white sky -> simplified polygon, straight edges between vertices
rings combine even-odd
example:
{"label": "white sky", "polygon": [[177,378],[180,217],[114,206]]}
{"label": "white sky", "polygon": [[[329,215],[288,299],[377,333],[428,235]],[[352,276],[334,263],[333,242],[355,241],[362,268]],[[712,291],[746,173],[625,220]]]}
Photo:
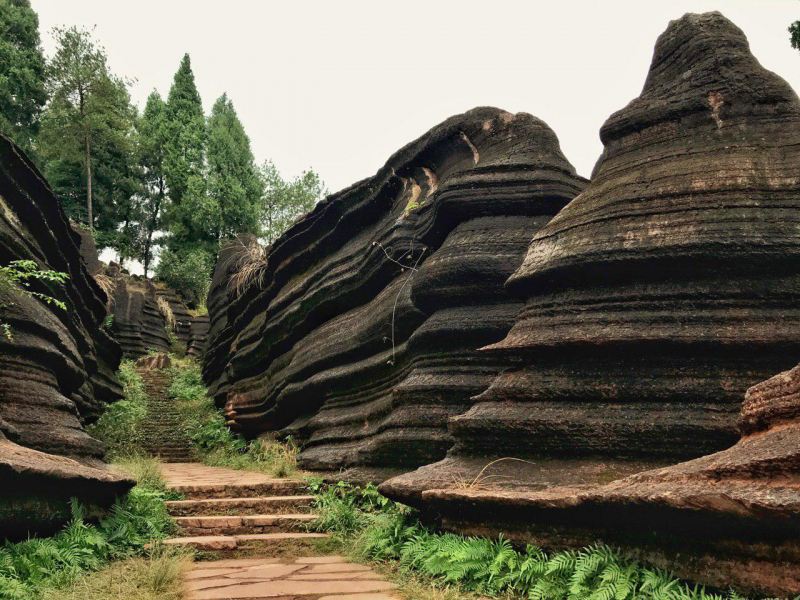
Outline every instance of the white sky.
{"label": "white sky", "polygon": [[257,160],[272,158],[280,170],[290,176],[312,166],[333,192],[375,172],[393,152],[448,117],[476,106],[493,105],[513,112],[526,111],[543,119],[556,131],[565,155],[587,177],[602,149],[597,132],[605,119],[641,92],[656,39],[670,21],[688,12],[719,10],[746,32],[756,58],[800,90],[800,53],[790,47],[786,28],[800,17],[798,0],[621,0],[491,1],[277,0],[31,0],[39,18],[45,52],[54,52],[50,29],[57,24],[96,26],[95,34],[108,52],[110,65],[117,74],[138,79],[131,94],[141,108],[153,87],[166,96],[182,55],[189,52],[206,113],[220,94],[228,92],[249,135]]}

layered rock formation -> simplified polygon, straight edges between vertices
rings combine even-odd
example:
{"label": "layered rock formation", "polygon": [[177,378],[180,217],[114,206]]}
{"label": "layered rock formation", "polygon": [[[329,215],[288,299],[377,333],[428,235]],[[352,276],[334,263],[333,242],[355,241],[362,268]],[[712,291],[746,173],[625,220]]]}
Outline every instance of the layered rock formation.
{"label": "layered rock formation", "polygon": [[243,268],[246,258],[250,253],[249,248],[258,243],[253,236],[242,236],[222,242],[213,271],[207,301],[209,324],[202,366],[203,379],[209,386],[209,395],[221,409],[227,400],[228,383],[225,369],[230,355],[234,332],[233,326],[228,326],[228,313],[234,315],[240,312],[239,305],[244,306],[250,294],[245,293],[243,299],[234,293],[230,284],[231,277]]}
{"label": "layered rock formation", "polygon": [[197,358],[201,358],[205,353],[207,345],[207,341],[210,325],[209,316],[206,314],[196,316],[191,318],[189,339],[187,346],[187,355]]}
{"label": "layered rock formation", "polygon": [[121,388],[114,375],[120,356],[114,342],[102,330],[107,299],[81,259],[80,237],[72,231],[66,216],[38,170],[10,140],[0,134],[0,266],[19,260],[33,261],[38,269],[65,272],[69,279],[62,285],[30,278],[28,291],[61,300],[67,309],[21,292],[16,285],[7,281],[0,286],[0,318],[7,327],[7,335],[0,335],[0,480],[0,537],[13,537],[55,526],[68,514],[66,500],[72,495],[88,501],[106,503],[132,483],[107,471],[103,465],[104,446],[86,433],[84,426],[96,420],[105,402],[117,399]]}
{"label": "layered rock formation", "polygon": [[[601,539],[638,549],[647,557],[700,580],[779,594],[800,592],[798,538],[798,465],[780,424],[769,435],[753,432],[775,423],[745,405],[745,439],[734,447],[742,397],[748,387],[795,363],[800,355],[800,201],[800,101],[785,81],[763,68],[751,54],[744,33],[717,12],[674,20],[658,41],[642,95],[610,117],[600,132],[605,148],[587,189],[534,235],[523,264],[508,281],[507,288],[526,302],[506,339],[485,349],[486,354],[522,364],[499,375],[470,410],[450,421],[455,444],[446,460],[383,484],[384,492],[442,514],[448,523],[476,531],[497,527],[548,545],[577,545]],[[794,415],[794,405],[769,399],[766,414]],[[504,460],[480,472],[494,456],[526,460]],[[458,479],[468,482],[466,490],[453,490]]]}
{"label": "layered rock formation", "polygon": [[176,292],[162,283],[155,283],[157,302],[160,305],[165,302],[168,307],[168,311],[162,308],[160,312],[170,314],[170,325],[178,341],[184,346],[188,348],[191,337],[192,317],[186,305],[180,298]]}
{"label": "layered rock formation", "polygon": [[113,301],[111,307],[112,320],[111,329],[120,344],[125,355],[132,358],[138,358],[145,355],[150,351],[158,353],[170,352],[170,340],[167,331],[167,316],[159,306],[156,286],[148,279],[128,275],[113,265],[106,270],[114,283]]}
{"label": "layered rock formation", "polygon": [[231,426],[250,436],[280,429],[304,441],[301,466],[323,471],[351,468],[354,475],[384,468],[408,468],[442,457],[452,441],[446,430],[447,419],[468,409],[472,400],[506,364],[505,359],[476,352],[479,347],[501,340],[522,305],[502,291],[504,281],[520,263],[531,236],[585,186],[561,153],[556,136],[545,123],[531,116],[482,107],[450,119],[395,154],[375,176],[327,198],[276,242],[266,255],[261,286],[255,284],[229,304],[223,318],[218,304],[231,293],[219,289],[230,276],[225,259],[219,262],[209,302],[212,329],[205,370],[213,394],[224,401]]}

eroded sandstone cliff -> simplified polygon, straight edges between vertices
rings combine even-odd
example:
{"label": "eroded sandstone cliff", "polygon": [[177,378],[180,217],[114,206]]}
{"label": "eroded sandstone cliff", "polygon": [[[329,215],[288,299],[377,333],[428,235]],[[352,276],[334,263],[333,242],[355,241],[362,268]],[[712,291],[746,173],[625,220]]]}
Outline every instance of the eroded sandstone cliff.
{"label": "eroded sandstone cliff", "polygon": [[251,436],[267,431],[290,433],[304,443],[299,464],[322,472],[349,468],[353,477],[384,468],[407,469],[442,457],[453,442],[445,427],[448,419],[469,409],[471,397],[483,391],[506,362],[504,358],[477,352],[480,347],[503,339],[522,305],[503,290],[503,283],[519,265],[531,236],[586,185],[561,153],[556,136],[546,124],[530,115],[483,107],[449,119],[395,154],[376,175],[324,200],[274,244],[266,256],[260,283],[233,294],[226,286],[237,259],[220,258],[209,302],[212,338],[205,366],[206,378],[234,428]]}
{"label": "eroded sandstone cliff", "polygon": [[[647,558],[703,581],[775,594],[800,593],[800,555],[796,543],[800,529],[799,463],[795,460],[793,401],[766,392],[784,385],[771,383],[751,391],[742,416],[744,438],[737,444],[742,398],[747,388],[794,364],[800,354],[800,101],[787,83],[757,63],[741,30],[717,12],[674,20],[659,40],[642,94],[608,120],[600,132],[605,148],[587,189],[535,234],[522,265],[507,282],[508,290],[526,301],[507,337],[483,350],[488,356],[505,357],[521,365],[499,374],[470,410],[449,422],[455,443],[446,460],[384,483],[381,489],[393,497],[441,514],[450,526],[473,531],[501,530],[551,546],[582,545],[600,539],[632,548]],[[455,489],[455,481],[467,481],[466,489]],[[492,458],[505,458],[483,471]],[[765,410],[754,408],[763,395]],[[772,421],[780,413],[784,426]]]}
{"label": "eroded sandstone cliff", "polygon": [[106,470],[102,462],[104,446],[86,433],[85,426],[97,419],[104,403],[119,398],[121,389],[114,374],[121,356],[115,342],[102,329],[106,313],[106,295],[94,280],[80,254],[81,238],[72,230],[66,216],[38,170],[9,139],[0,134],[0,266],[19,260],[33,260],[39,269],[59,271],[69,275],[64,285],[29,279],[26,290],[62,301],[66,309],[20,292],[15,284],[0,285],[0,318],[8,327],[7,334],[0,335],[0,524],[0,536],[12,537],[55,526],[65,517],[66,500],[74,495],[89,502],[106,503],[131,486],[131,482]]}

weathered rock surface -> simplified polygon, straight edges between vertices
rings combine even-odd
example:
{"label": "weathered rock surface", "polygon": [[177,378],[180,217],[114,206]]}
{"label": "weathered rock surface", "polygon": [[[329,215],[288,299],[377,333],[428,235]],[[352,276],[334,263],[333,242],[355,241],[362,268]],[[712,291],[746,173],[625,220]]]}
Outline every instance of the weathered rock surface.
{"label": "weathered rock surface", "polygon": [[167,317],[159,307],[156,286],[148,279],[129,275],[112,265],[106,271],[114,282],[114,294],[111,309],[113,316],[111,330],[120,344],[124,355],[133,358],[144,356],[150,351],[158,353],[170,352],[170,340],[167,331]]}
{"label": "weathered rock surface", "polygon": [[231,289],[230,278],[241,269],[252,245],[258,242],[253,236],[240,236],[233,239],[224,241],[221,245],[212,275],[207,302],[209,322],[210,321],[202,367],[204,380],[209,386],[209,396],[214,399],[216,405],[221,408],[227,400],[228,383],[225,369],[231,350],[234,328],[228,326],[228,313],[234,315],[240,312],[239,306],[245,306],[249,295],[245,293],[242,299]]}
{"label": "weathered rock surface", "polygon": [[187,355],[197,358],[201,358],[205,353],[207,346],[207,341],[210,325],[208,314],[204,314],[191,317],[189,338],[187,348]]}
{"label": "weathered rock surface", "polygon": [[90,274],[80,254],[80,238],[72,231],[66,216],[38,170],[12,142],[0,134],[0,266],[16,260],[33,260],[39,268],[67,273],[69,279],[62,285],[30,280],[30,291],[56,298],[66,305],[66,310],[33,297],[19,294],[13,286],[0,286],[0,319],[9,327],[10,336],[0,335],[0,469],[3,473],[0,489],[0,536],[24,535],[28,530],[48,528],[64,516],[57,502],[65,493],[102,503],[131,486],[129,481],[105,471],[103,464],[104,445],[87,434],[83,426],[96,420],[105,402],[116,399],[121,388],[114,375],[120,356],[114,341],[102,331],[107,297]]}
{"label": "weathered rock surface", "polygon": [[[506,284],[511,293],[525,298],[525,306],[505,339],[484,349],[488,356],[505,357],[522,365],[499,374],[470,410],[450,421],[455,444],[446,460],[384,483],[382,489],[391,496],[442,514],[448,526],[474,531],[509,531],[516,537],[553,546],[583,545],[600,539],[634,549],[644,557],[702,581],[779,595],[800,593],[797,439],[795,433],[794,373],[751,390],[740,419],[745,437],[738,443],[737,422],[745,389],[796,362],[800,352],[800,194],[800,102],[790,86],[756,62],[741,31],[717,12],[674,20],[657,42],[653,62],[641,96],[610,117],[600,132],[605,148],[586,190],[535,234],[523,264]],[[511,457],[528,461],[500,461],[476,477],[492,457]]]}
{"label": "weathered rock surface", "polygon": [[[166,302],[172,315],[172,327],[175,335],[179,342],[188,348],[191,336],[191,326],[193,318],[190,313],[186,305],[181,299],[176,292],[162,283],[155,283],[157,301],[162,298],[161,302]],[[166,311],[162,310],[162,314]]]}
{"label": "weathered rock surface", "polygon": [[447,419],[468,409],[472,400],[507,363],[504,358],[477,352],[478,347],[502,340],[523,304],[503,292],[503,283],[521,261],[531,236],[586,185],[562,155],[555,134],[540,120],[523,113],[515,115],[493,108],[481,108],[449,119],[395,154],[378,174],[324,200],[274,244],[267,254],[262,286],[253,286],[229,304],[220,329],[220,286],[230,277],[225,260],[219,263],[210,298],[211,341],[204,372],[218,401],[223,396],[230,425],[248,435],[279,429],[304,441],[301,466],[318,470],[408,468],[442,457],[453,442],[446,429]]}

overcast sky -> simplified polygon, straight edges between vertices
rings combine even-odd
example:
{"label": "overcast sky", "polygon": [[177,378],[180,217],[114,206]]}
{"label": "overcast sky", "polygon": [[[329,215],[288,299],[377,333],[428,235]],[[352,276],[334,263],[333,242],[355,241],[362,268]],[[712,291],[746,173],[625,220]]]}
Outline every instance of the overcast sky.
{"label": "overcast sky", "polygon": [[49,29],[58,24],[96,26],[96,36],[107,50],[111,67],[117,74],[138,79],[131,94],[141,108],[154,87],[166,96],[182,55],[188,51],[206,112],[223,92],[228,92],[248,133],[257,159],[272,159],[287,176],[312,166],[333,192],[375,172],[394,151],[448,117],[476,106],[493,105],[512,112],[527,111],[545,120],[558,134],[563,151],[581,175],[588,176],[601,151],[598,132],[605,119],[641,92],[655,42],[670,20],[689,12],[719,10],[746,32],[755,56],[800,90],[800,54],[790,47],[786,28],[800,17],[798,0],[618,0],[492,1],[269,0],[31,0],[39,16],[45,52],[50,55],[54,48]]}

